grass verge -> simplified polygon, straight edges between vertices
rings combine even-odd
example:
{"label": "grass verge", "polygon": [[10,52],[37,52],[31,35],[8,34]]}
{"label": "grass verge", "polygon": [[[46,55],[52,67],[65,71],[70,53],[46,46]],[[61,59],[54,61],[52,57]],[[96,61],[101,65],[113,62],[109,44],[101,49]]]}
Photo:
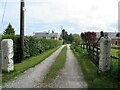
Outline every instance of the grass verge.
{"label": "grass verge", "polygon": [[117,49],[111,49],[111,55],[117,57],[118,57],[118,54],[119,50]]}
{"label": "grass verge", "polygon": [[56,58],[54,62],[51,67],[50,71],[48,72],[44,78],[43,83],[42,87],[43,86],[44,87],[48,87],[47,84],[48,86],[50,82],[51,83],[54,78],[58,75],[60,69],[62,69],[64,67],[66,59],[66,54],[67,46],[65,46],[61,51],[60,53]]}
{"label": "grass verge", "polygon": [[2,84],[2,74],[0,72],[0,87]]}
{"label": "grass verge", "polygon": [[82,71],[84,75],[84,77],[86,81],[88,84],[88,88],[92,88],[90,89],[97,88],[118,88],[118,81],[114,79],[111,77],[111,73],[106,74],[108,75],[103,75],[98,73],[98,68],[93,64],[88,56],[86,51],[84,49],[80,49],[80,52],[76,52],[76,50],[72,47],[71,47],[74,54],[78,60],[79,63],[81,67]]}
{"label": "grass verge", "polygon": [[60,47],[56,47],[56,48],[49,50],[37,56],[33,57],[30,58],[20,63],[14,65],[15,70],[9,73],[4,72],[2,75],[2,82],[3,84],[8,81],[12,79],[18,75],[22,73],[26,70],[30,68],[35,66],[36,65],[40,63],[46,58],[51,55],[54,51],[55,51]]}

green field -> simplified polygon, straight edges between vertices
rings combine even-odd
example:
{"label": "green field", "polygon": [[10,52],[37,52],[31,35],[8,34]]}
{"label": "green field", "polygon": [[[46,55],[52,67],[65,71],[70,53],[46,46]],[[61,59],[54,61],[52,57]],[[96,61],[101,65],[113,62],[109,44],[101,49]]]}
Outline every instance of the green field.
{"label": "green field", "polygon": [[118,53],[120,50],[116,49],[111,49],[111,55],[117,57],[118,57]]}

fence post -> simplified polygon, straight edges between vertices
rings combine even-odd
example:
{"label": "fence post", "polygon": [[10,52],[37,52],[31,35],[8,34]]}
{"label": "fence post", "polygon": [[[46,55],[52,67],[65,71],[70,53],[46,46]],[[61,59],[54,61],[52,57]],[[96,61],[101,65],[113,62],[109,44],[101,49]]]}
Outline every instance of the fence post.
{"label": "fence post", "polygon": [[104,37],[103,36],[100,40],[100,54],[99,67],[99,71],[104,72],[111,70],[110,69],[110,57],[111,43],[111,39],[108,35],[108,33],[106,33],[105,32]]}
{"label": "fence post", "polygon": [[13,40],[11,39],[3,39],[1,43],[2,57],[2,70],[5,71],[9,72],[14,70],[13,57],[14,53],[13,52]]}

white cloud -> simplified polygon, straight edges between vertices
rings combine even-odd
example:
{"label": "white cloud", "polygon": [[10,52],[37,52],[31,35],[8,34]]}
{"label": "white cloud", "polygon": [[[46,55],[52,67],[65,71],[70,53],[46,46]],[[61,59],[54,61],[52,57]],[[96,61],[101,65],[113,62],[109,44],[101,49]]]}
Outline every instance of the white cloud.
{"label": "white cloud", "polygon": [[[39,24],[43,23],[47,25],[49,22],[49,24],[51,23],[51,27],[54,27],[54,29],[58,29],[56,28],[58,27],[52,26],[53,23],[63,22],[61,21],[66,21],[70,22],[74,24],[76,24],[77,28],[78,29],[85,31],[90,30],[92,31],[92,29],[98,31],[96,30],[100,30],[109,31],[109,30],[114,31],[114,28],[112,27],[108,27],[110,23],[115,22],[118,20],[118,1],[120,0],[25,0],[25,9],[26,7],[25,16],[25,20],[26,26],[27,28],[27,24],[38,23],[36,24],[41,23]],[[15,4],[14,6],[10,6],[16,9],[14,10],[13,8],[11,12],[9,8],[8,11],[5,16],[6,18],[10,18],[10,21],[12,21],[13,17],[11,16],[14,16],[14,21],[19,19],[19,14],[18,9],[20,8],[15,8]],[[80,30],[76,30],[76,27],[68,26],[65,28],[69,29],[70,32],[80,32],[78,31]],[[7,0],[10,2],[17,2],[16,6],[17,5],[19,6],[21,0]],[[10,14],[10,15],[7,14],[11,13]],[[1,0],[4,1],[6,0]],[[1,11],[1,6],[0,9]],[[8,4],[9,6],[9,3]]]}

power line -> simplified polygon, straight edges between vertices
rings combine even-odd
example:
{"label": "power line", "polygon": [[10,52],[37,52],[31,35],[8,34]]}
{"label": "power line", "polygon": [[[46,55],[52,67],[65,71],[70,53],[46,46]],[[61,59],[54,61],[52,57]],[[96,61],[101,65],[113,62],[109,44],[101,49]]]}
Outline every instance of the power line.
{"label": "power line", "polygon": [[3,12],[1,23],[1,27],[0,28],[2,28],[4,18],[6,9],[7,1],[7,0],[5,2],[5,3],[4,7]]}

